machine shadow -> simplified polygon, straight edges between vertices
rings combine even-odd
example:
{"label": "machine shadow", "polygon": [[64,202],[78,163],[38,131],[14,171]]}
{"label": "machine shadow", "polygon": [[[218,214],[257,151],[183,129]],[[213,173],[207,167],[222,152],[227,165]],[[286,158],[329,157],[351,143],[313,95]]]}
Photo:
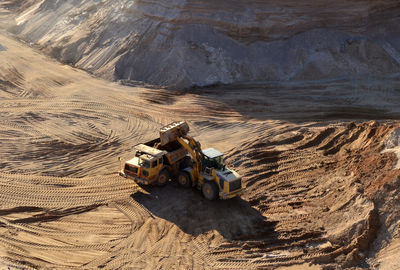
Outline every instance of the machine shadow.
{"label": "machine shadow", "polygon": [[143,187],[148,193],[138,191],[130,196],[145,207],[154,215],[158,217],[169,221],[175,224],[183,231],[196,237],[207,232],[215,230],[227,240],[243,240],[258,239],[261,237],[273,238],[276,234],[274,229],[277,222],[267,221],[265,217],[255,209],[250,206],[248,202],[240,198],[235,198],[228,200],[221,200],[209,201],[203,198],[201,192],[195,189],[186,189],[171,183],[165,187]]}
{"label": "machine shadow", "polygon": [[[291,82],[270,82],[246,84],[218,85],[189,89],[181,92],[208,99],[215,102],[204,103],[209,105],[211,110],[217,109],[223,111],[233,110],[246,118],[261,120],[283,120],[292,122],[317,121],[332,121],[345,119],[375,120],[400,119],[400,111],[398,105],[400,99],[396,85],[398,78],[388,78],[374,79],[368,78],[350,79],[339,78],[335,80],[319,80]],[[385,95],[381,95],[384,88]]]}

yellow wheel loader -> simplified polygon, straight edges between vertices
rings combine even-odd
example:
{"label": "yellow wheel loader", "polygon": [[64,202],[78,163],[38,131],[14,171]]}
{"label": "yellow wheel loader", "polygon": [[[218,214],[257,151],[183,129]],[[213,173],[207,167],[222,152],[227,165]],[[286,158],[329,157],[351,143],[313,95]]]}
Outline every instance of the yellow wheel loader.
{"label": "yellow wheel loader", "polygon": [[200,143],[188,135],[189,127],[185,121],[174,122],[160,129],[160,138],[148,142],[144,144],[140,144],[135,147],[136,153],[133,159],[126,161],[120,172],[120,175],[131,178],[136,182],[140,184],[150,184],[165,185],[171,176],[177,180],[179,184],[184,187],[196,187],[201,190],[205,198],[209,200],[219,199],[229,199],[241,195],[244,191],[240,175],[234,171],[226,167],[222,153],[213,148],[202,150]]}

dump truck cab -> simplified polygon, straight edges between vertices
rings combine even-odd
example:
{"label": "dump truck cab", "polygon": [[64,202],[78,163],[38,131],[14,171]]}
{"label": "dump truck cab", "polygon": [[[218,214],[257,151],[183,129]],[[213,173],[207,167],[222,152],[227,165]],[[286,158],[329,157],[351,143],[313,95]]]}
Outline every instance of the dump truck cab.
{"label": "dump truck cab", "polygon": [[[136,153],[135,157],[125,162],[124,166],[120,173],[123,176],[131,178],[136,182],[140,184],[151,184],[156,183],[160,185],[164,184],[168,181],[169,177],[168,172],[165,168],[164,163],[164,155],[168,152],[161,150],[142,144],[135,146]],[[167,177],[167,179],[163,178]]]}

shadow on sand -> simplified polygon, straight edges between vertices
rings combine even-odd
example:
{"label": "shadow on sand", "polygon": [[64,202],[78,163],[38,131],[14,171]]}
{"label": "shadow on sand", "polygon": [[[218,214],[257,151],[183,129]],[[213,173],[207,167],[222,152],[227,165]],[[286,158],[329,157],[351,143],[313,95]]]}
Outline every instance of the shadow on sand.
{"label": "shadow on sand", "polygon": [[215,230],[227,240],[233,240],[254,239],[262,236],[273,237],[276,223],[267,221],[265,217],[255,209],[250,206],[249,203],[240,198],[235,198],[228,200],[221,200],[209,201],[203,198],[200,191],[193,189],[188,189],[182,188],[173,183],[171,183],[165,187],[143,187],[149,193],[137,192],[130,196],[145,207],[156,216],[174,223],[182,230],[186,233],[196,236],[203,234],[209,231]]}
{"label": "shadow on sand", "polygon": [[175,91],[159,90],[147,93],[146,99],[153,103],[170,104],[174,103],[177,97],[188,94],[195,97],[207,98],[210,102],[203,103],[205,107],[209,107],[211,111],[220,110],[224,112],[232,110],[240,114],[244,117],[260,120],[283,120],[292,122],[317,121],[328,121],[348,119],[373,120],[400,119],[399,101],[400,97],[397,85],[398,80],[397,76],[378,77],[342,78],[319,80],[284,82],[263,82],[243,84],[217,85],[206,87],[197,87],[181,91]]}

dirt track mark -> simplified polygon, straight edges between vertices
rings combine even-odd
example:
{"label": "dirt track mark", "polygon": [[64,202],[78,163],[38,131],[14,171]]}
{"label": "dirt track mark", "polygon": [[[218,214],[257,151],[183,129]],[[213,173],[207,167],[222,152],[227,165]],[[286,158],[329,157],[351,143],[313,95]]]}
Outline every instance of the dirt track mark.
{"label": "dirt track mark", "polygon": [[[357,188],[350,188],[345,186],[354,186],[355,177],[352,173],[352,164],[363,151],[380,151],[382,144],[382,138],[392,130],[393,126],[381,126],[374,122],[360,124],[352,123],[346,126],[333,126],[322,129],[309,138],[305,137],[290,145],[286,151],[276,150],[283,144],[267,142],[255,142],[250,145],[245,145],[238,151],[247,156],[254,163],[259,165],[256,169],[245,163],[239,165],[239,172],[246,177],[247,186],[249,190],[245,195],[247,200],[266,216],[269,220],[277,222],[273,233],[266,238],[255,239],[250,242],[243,241],[241,245],[251,249],[251,256],[258,257],[257,265],[261,267],[290,265],[297,262],[306,261],[317,263],[332,261],[354,249],[366,250],[373,237],[376,217],[365,197],[360,194]],[[350,211],[349,208],[357,202],[365,204],[359,208],[359,215],[366,215],[367,219],[360,234],[354,237],[359,240],[345,241],[336,246],[334,238],[341,234],[330,236],[332,227],[325,227],[326,222],[317,221],[323,216],[326,221],[331,216],[332,220],[340,212]],[[333,197],[332,189],[340,191],[347,195],[347,200],[343,197],[337,198]],[[344,202],[342,206],[334,208],[330,205],[340,201]],[[348,171],[340,172],[332,169],[346,167]],[[288,134],[287,140],[291,141],[293,137]],[[238,242],[238,251],[243,249]],[[271,253],[271,258],[266,258],[262,254],[267,256]],[[235,159],[231,159],[231,163],[235,164]],[[355,262],[346,261],[350,265]],[[374,136],[379,133],[379,138]],[[230,253],[235,254],[231,249]],[[344,161],[347,165],[343,166]]]}

